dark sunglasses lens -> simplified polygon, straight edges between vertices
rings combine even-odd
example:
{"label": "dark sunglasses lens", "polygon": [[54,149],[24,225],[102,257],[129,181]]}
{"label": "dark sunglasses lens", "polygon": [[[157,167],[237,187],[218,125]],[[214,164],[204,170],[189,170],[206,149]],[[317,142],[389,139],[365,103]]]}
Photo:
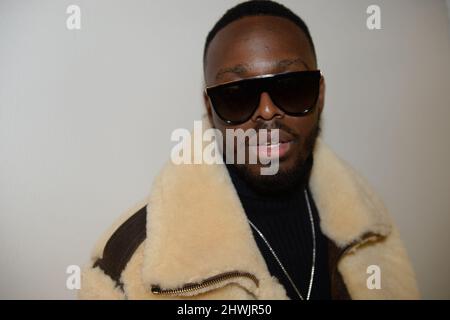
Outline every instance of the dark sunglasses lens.
{"label": "dark sunglasses lens", "polygon": [[212,105],[216,113],[224,120],[229,122],[238,123],[243,122],[250,118],[259,101],[259,97],[250,86],[239,84],[235,84],[235,85],[213,88],[208,91],[208,96],[210,97]]}
{"label": "dark sunglasses lens", "polygon": [[320,82],[320,72],[311,71],[311,72],[294,73],[274,79],[270,86],[270,94],[275,103],[287,113],[294,115],[301,115],[306,113],[315,106],[319,92]]}

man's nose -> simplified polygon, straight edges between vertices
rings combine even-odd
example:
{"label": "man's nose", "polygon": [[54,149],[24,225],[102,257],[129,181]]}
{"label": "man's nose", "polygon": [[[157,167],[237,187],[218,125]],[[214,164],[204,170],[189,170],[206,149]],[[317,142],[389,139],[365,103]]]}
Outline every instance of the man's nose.
{"label": "man's nose", "polygon": [[272,100],[270,96],[267,92],[262,92],[260,96],[259,104],[258,107],[254,113],[252,117],[252,121],[257,121],[258,119],[267,120],[265,121],[271,120],[274,118],[280,118],[284,116],[284,112],[278,108]]}

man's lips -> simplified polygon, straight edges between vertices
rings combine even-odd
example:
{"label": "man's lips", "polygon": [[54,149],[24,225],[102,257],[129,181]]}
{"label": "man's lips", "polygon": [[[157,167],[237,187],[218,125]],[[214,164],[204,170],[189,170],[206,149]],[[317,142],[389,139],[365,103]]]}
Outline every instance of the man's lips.
{"label": "man's lips", "polygon": [[250,153],[258,157],[258,159],[267,161],[276,159],[276,158],[280,159],[284,157],[289,151],[291,149],[294,142],[294,137],[290,134],[283,130],[278,129],[278,135],[276,135],[268,129],[263,135],[262,132],[258,132],[247,140],[247,138],[245,143]]}
{"label": "man's lips", "polygon": [[249,146],[249,151],[255,155],[262,160],[272,160],[277,158],[280,159],[284,157],[292,147],[292,142],[291,141],[287,142],[281,142],[274,144],[263,145]]}
{"label": "man's lips", "polygon": [[270,130],[267,130],[267,132],[266,136],[265,136],[261,134],[257,133],[253,136],[246,142],[248,146],[257,146],[276,145],[280,143],[288,143],[293,141],[294,139],[292,135],[288,133],[283,130],[278,130],[278,139],[275,139],[276,137],[273,133],[271,134]]}

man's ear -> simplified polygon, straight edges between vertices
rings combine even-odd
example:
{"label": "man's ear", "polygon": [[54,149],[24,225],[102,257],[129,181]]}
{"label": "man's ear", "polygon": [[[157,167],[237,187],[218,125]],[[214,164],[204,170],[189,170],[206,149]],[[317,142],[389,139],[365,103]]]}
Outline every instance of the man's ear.
{"label": "man's ear", "polygon": [[213,124],[212,111],[212,109],[209,97],[208,96],[206,93],[206,91],[203,91],[204,104],[205,104],[206,109],[209,120],[211,124]]}
{"label": "man's ear", "polygon": [[320,86],[319,90],[318,103],[319,115],[321,114],[324,107],[325,97],[326,86],[325,81],[323,74],[322,73],[320,80]]}

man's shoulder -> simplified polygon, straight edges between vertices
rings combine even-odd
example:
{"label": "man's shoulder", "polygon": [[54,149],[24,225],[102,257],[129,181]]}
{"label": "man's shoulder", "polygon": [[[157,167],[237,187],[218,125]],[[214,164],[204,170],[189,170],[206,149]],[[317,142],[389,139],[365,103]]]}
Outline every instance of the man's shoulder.
{"label": "man's shoulder", "polygon": [[134,211],[122,222],[119,225],[106,241],[101,254],[93,261],[93,268],[97,267],[99,268],[120,286],[121,284],[120,280],[122,272],[138,247],[143,243],[146,238],[147,206],[146,204]]}

